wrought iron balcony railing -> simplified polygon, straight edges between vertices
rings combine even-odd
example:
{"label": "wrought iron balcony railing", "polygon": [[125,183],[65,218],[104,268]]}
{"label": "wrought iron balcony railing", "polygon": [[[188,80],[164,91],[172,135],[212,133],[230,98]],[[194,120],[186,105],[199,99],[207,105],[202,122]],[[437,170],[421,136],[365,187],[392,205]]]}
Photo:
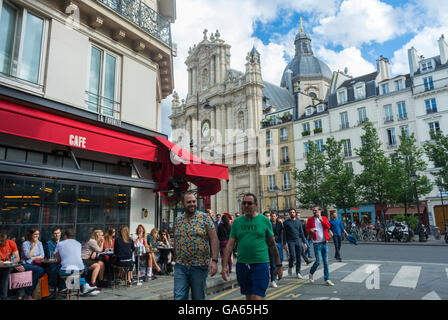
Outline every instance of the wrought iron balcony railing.
{"label": "wrought iron balcony railing", "polygon": [[135,24],[152,36],[163,42],[171,48],[172,47],[171,28],[170,21],[151,8],[141,0],[96,0],[116,12],[131,22]]}

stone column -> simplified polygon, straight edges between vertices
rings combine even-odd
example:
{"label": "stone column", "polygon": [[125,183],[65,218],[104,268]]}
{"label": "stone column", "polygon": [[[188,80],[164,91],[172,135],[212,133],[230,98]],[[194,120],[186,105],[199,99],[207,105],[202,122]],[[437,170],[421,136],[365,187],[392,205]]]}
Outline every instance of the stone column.
{"label": "stone column", "polygon": [[215,83],[215,72],[214,67],[215,69],[215,64],[214,62],[215,56],[212,56],[210,60],[210,74],[209,72],[210,78],[210,87],[214,85]]}
{"label": "stone column", "polygon": [[188,70],[188,92],[191,97],[192,94],[192,70],[190,67]]}

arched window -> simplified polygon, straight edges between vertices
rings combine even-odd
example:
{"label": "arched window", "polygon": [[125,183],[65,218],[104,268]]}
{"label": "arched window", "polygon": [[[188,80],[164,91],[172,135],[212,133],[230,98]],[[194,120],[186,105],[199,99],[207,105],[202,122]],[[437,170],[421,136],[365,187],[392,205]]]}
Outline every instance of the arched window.
{"label": "arched window", "polygon": [[202,84],[202,88],[204,89],[208,88],[209,82],[209,74],[207,69],[205,69],[207,68],[203,69],[202,74],[202,78],[201,80]]}

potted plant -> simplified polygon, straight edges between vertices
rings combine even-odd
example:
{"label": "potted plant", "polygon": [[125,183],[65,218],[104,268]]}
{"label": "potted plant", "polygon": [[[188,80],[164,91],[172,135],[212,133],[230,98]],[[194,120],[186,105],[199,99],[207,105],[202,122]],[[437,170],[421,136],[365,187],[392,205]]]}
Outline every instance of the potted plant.
{"label": "potted plant", "polygon": [[314,131],[315,134],[320,133],[322,132],[322,128],[315,128]]}
{"label": "potted plant", "polygon": [[311,131],[310,133],[310,130],[306,130],[302,132],[302,136],[306,136],[310,135]]}

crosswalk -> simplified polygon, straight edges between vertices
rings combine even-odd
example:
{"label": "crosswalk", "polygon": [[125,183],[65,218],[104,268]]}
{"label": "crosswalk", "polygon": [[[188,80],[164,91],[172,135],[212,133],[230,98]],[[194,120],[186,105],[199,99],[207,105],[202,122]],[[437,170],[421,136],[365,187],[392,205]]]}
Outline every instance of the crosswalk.
{"label": "crosswalk", "polygon": [[[433,300],[448,299],[448,264],[420,263],[408,263],[389,261],[374,261],[349,260],[342,262],[330,262],[329,267],[331,280],[336,283],[335,290],[340,293],[349,295],[352,290],[360,294],[365,294],[366,299],[372,293],[370,289],[381,289],[376,291],[392,295],[399,299],[414,299]],[[278,299],[296,299],[300,297],[306,299],[313,299],[313,297],[306,294],[312,294],[312,288],[320,288],[316,284],[323,284],[324,271],[321,264],[313,276],[315,283],[310,287],[307,279],[312,264],[302,266],[301,273],[304,279],[298,281],[284,273],[284,279],[280,280],[278,288],[269,288],[267,296],[267,300]],[[231,292],[220,294],[218,298],[237,299],[242,298],[235,287]]]}

